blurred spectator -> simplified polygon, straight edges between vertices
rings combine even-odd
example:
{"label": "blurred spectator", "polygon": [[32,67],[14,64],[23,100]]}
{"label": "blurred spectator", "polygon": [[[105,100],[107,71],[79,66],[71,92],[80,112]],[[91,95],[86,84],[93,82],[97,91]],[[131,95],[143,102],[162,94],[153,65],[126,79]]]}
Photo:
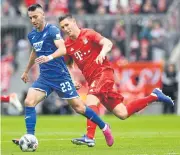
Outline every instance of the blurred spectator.
{"label": "blurred spectator", "polygon": [[117,45],[115,41],[113,41],[113,46],[111,51],[108,56],[110,61],[118,65],[119,66],[127,64],[128,60],[126,59]]}
{"label": "blurred spectator", "polygon": [[157,13],[163,13],[167,11],[167,0],[158,0],[157,5]]}
{"label": "blurred spectator", "polygon": [[[177,78],[177,74],[176,69],[174,64],[168,64],[166,67],[164,72],[162,76],[162,81],[163,85],[162,89],[164,93],[172,98],[175,102],[176,104],[176,99],[178,84]],[[169,107],[168,105],[164,104],[163,113],[175,113],[176,106]]]}
{"label": "blurred spectator", "polygon": [[145,13],[155,13],[156,11],[155,7],[153,5],[152,0],[145,0],[144,4],[142,6],[142,11],[140,12]]}
{"label": "blurred spectator", "polygon": [[125,54],[125,45],[126,33],[124,29],[123,24],[124,24],[123,21],[116,21],[114,26],[112,30],[112,34],[110,35],[112,35],[112,39],[116,40],[118,46],[121,50],[124,56]]}
{"label": "blurred spectator", "polygon": [[49,3],[48,8],[48,15],[51,16],[57,16],[57,17],[61,15],[62,14],[64,14],[69,13],[68,4],[68,0],[49,0],[48,5]]}
{"label": "blurred spectator", "polygon": [[140,50],[139,61],[146,61],[151,60],[152,55],[151,57],[150,46],[150,44],[148,40],[144,39],[142,41],[141,39],[140,46]]}
{"label": "blurred spectator", "polygon": [[3,0],[2,3],[2,16],[15,16],[16,14],[15,9],[11,4],[9,0]]}
{"label": "blurred spectator", "polygon": [[75,1],[71,1],[71,3],[69,5],[69,9],[72,14],[85,14],[86,13],[85,6],[84,2],[81,0],[73,0]]}
{"label": "blurred spectator", "polygon": [[135,14],[139,14],[141,10],[141,6],[142,2],[141,0],[129,0],[129,5],[130,13]]}
{"label": "blurred spectator", "polygon": [[140,39],[144,39],[151,40],[152,38],[151,32],[152,28],[152,20],[150,19],[146,21],[142,28],[142,30],[141,30],[139,35]]}
{"label": "blurred spectator", "polygon": [[151,29],[152,43],[154,45],[160,45],[158,44],[162,43],[163,40],[165,36],[165,29],[164,29],[159,21],[155,21],[153,24],[152,31]]}
{"label": "blurred spectator", "polygon": [[27,8],[26,4],[24,0],[21,0],[21,2],[18,8],[18,11],[21,16],[26,17],[27,15]]}
{"label": "blurred spectator", "polygon": [[110,14],[123,14],[123,6],[122,8],[121,4],[119,0],[110,0],[109,4],[109,8],[108,9]]}
{"label": "blurred spectator", "polygon": [[137,61],[137,57],[139,53],[140,48],[140,44],[136,33],[134,33],[131,39],[130,44],[130,51],[131,49],[130,54],[131,56],[130,61]]}
{"label": "blurred spectator", "polygon": [[167,52],[165,48],[165,44],[167,44],[167,41],[165,42],[164,43],[165,39],[166,33],[164,28],[162,26],[160,22],[158,21],[154,21],[153,26],[151,33],[152,38],[151,42],[152,52],[152,56],[153,60],[157,61],[162,60],[164,59],[166,52]]}
{"label": "blurred spectator", "polygon": [[97,14],[104,15],[106,14],[106,10],[105,6],[101,5],[97,8]]}

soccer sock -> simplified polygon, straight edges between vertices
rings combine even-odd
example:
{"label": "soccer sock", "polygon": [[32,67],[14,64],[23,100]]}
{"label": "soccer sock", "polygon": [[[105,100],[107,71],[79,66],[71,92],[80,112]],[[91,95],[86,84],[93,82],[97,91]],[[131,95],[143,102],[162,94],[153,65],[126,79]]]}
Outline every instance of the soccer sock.
{"label": "soccer sock", "polygon": [[135,113],[136,112],[137,112],[143,109],[144,108],[150,103],[157,100],[157,96],[149,95],[149,96],[139,99],[136,100],[129,103],[125,105],[127,109],[128,113],[128,117]]}
{"label": "soccer sock", "polygon": [[35,107],[25,107],[25,120],[27,132],[29,134],[33,134],[34,136],[36,121],[36,112]]}
{"label": "soccer sock", "polygon": [[4,102],[9,102],[10,100],[10,96],[1,96],[1,101]]}
{"label": "soccer sock", "polygon": [[86,108],[84,116],[92,121],[98,125],[100,129],[103,129],[105,126],[106,125],[98,115],[90,108],[86,106]]}
{"label": "soccer sock", "polygon": [[[87,119],[87,131],[86,136],[91,139],[93,139],[94,138],[97,125],[93,122],[91,120]],[[91,108],[98,116],[99,114],[99,110],[98,106],[94,105],[92,105],[88,107]]]}

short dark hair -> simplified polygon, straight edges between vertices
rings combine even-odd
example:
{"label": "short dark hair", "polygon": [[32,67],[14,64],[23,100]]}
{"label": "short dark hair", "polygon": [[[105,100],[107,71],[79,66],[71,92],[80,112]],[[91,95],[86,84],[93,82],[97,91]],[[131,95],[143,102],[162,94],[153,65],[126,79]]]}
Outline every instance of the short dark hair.
{"label": "short dark hair", "polygon": [[60,22],[67,18],[71,18],[72,19],[73,18],[71,14],[67,14],[59,17],[59,22]]}
{"label": "short dark hair", "polygon": [[43,9],[41,5],[37,3],[36,4],[32,4],[32,5],[28,7],[28,11],[34,11],[38,8],[39,8]]}

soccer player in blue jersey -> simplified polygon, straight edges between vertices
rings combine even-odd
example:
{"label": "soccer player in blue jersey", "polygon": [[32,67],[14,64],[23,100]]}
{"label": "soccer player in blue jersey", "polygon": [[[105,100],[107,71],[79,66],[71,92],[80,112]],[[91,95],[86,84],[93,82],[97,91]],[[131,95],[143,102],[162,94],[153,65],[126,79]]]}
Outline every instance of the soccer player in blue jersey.
{"label": "soccer player in blue jersey", "polygon": [[[29,89],[25,101],[25,122],[28,135],[29,134],[35,134],[36,116],[35,106],[47,97],[54,91],[58,94],[61,99],[67,99],[69,103],[76,112],[82,115],[96,123],[103,132],[107,143],[110,147],[113,143],[113,139],[109,125],[103,122],[96,114],[96,113],[86,106],[81,100],[79,96],[76,91],[75,87],[72,81],[69,73],[64,61],[64,58],[58,56],[66,54],[66,50],[63,39],[61,37],[60,30],[56,26],[46,23],[43,8],[38,4],[32,4],[28,9],[28,15],[32,24],[34,27],[32,31],[28,34],[28,38],[33,48],[29,58],[29,62],[21,78],[26,84],[29,80],[28,77],[28,73],[31,68],[35,63],[39,64],[40,72],[39,78],[35,81]],[[19,140],[13,140],[14,144],[19,144]],[[44,59],[47,61],[44,63]],[[43,60],[43,63],[40,61]]]}

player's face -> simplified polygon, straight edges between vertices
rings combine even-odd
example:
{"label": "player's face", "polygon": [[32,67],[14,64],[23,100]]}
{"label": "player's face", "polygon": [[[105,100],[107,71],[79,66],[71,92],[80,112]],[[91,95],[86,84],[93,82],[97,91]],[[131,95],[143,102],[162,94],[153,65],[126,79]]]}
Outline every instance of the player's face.
{"label": "player's face", "polygon": [[39,9],[37,9],[34,11],[28,11],[28,15],[31,22],[33,26],[37,29],[41,29],[41,28],[43,25],[44,18],[45,19],[43,10],[38,8]]}
{"label": "player's face", "polygon": [[74,32],[77,25],[76,24],[75,20],[73,19],[65,18],[67,19],[62,20],[60,23],[60,27],[62,31],[66,34],[71,37],[72,36],[74,36]]}

